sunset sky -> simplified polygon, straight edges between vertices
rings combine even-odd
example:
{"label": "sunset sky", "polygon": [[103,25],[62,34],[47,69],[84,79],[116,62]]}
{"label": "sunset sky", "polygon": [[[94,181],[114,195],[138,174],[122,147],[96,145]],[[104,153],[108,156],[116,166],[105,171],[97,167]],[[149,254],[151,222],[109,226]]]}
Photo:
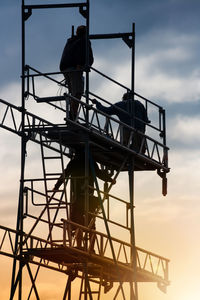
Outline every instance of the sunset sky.
{"label": "sunset sky", "polygon": [[[136,34],[136,61],[135,86],[136,92],[164,107],[166,111],[167,123],[167,144],[170,148],[169,157],[169,165],[171,170],[168,176],[168,195],[164,198],[161,193],[161,184],[160,179],[154,171],[135,175],[135,204],[136,242],[137,246],[153,252],[170,259],[170,279],[171,283],[165,295],[153,284],[139,284],[139,300],[200,300],[199,282],[200,278],[200,165],[200,67],[199,63],[200,43],[200,0],[91,0],[90,34],[128,32],[132,31],[132,23],[135,22]],[[56,10],[35,11],[27,23],[26,63],[44,72],[58,71],[60,57],[66,40],[71,35],[71,25],[77,26],[85,22],[76,9],[58,9]],[[20,107],[21,41],[21,0],[0,0],[0,98]],[[0,163],[1,167],[0,194],[0,224],[15,229],[20,171],[20,138],[0,128]],[[130,49],[120,40],[110,41],[92,41],[93,50],[95,59],[94,67],[98,69],[124,84],[130,87]],[[0,299],[7,299],[10,287],[11,265],[11,260],[0,256]],[[121,96],[107,85],[98,86],[98,79],[94,84],[97,92],[101,91],[112,102],[119,100]],[[60,3],[68,3],[73,1],[42,0],[26,0],[25,4]],[[119,187],[127,180],[125,176],[120,177]],[[123,189],[119,193],[123,198]],[[45,90],[44,84],[41,89]]]}

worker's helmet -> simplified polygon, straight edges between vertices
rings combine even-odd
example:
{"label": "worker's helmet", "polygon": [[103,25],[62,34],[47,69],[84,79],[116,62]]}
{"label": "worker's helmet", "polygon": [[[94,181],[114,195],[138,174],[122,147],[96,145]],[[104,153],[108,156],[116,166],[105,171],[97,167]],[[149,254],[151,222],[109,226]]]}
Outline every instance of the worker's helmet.
{"label": "worker's helmet", "polygon": [[86,33],[86,26],[84,25],[80,25],[79,27],[78,25],[76,32],[77,36],[84,36]]}
{"label": "worker's helmet", "polygon": [[133,92],[129,91],[125,93],[124,94],[122,98],[122,100],[128,100],[132,99],[132,93]]}

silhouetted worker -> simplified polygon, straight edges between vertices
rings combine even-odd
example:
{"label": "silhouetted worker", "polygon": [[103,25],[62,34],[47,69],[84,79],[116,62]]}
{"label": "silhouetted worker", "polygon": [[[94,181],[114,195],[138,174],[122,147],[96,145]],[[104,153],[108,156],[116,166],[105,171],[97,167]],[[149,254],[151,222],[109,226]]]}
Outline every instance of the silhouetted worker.
{"label": "silhouetted worker", "polygon": [[[86,66],[86,26],[82,25],[78,27],[77,26],[76,35],[68,39],[63,51],[60,63],[60,70],[63,74],[66,80],[70,94],[80,100],[82,95],[84,91],[84,84],[83,71]],[[75,120],[77,113],[79,104],[76,100],[70,99],[70,119]],[[93,54],[90,41],[88,41],[89,45],[89,67],[93,64],[94,59],[93,58]]]}
{"label": "silhouetted worker", "polygon": [[[133,125],[136,130],[144,134],[145,133],[146,125],[149,121],[148,119],[147,112],[144,106],[140,101],[136,100],[132,100],[131,94],[132,93],[128,92],[123,95],[122,100],[108,107],[104,106],[99,102],[95,99],[91,100],[93,104],[95,104],[97,108],[98,109],[105,113],[109,115],[116,115],[119,119],[122,122],[130,126],[131,126],[131,120],[133,119]],[[142,135],[136,132],[133,136],[132,142],[132,146],[134,150],[139,151],[142,140]],[[130,135],[130,131],[129,129],[124,127],[123,130],[123,141],[124,145],[127,145],[129,140]],[[129,113],[131,105],[131,101],[133,101],[132,103],[133,107],[133,116]],[[142,151],[144,154],[145,150],[145,146]]]}
{"label": "silhouetted worker", "polygon": [[[64,177],[71,177],[71,204],[70,217],[71,221],[79,224],[84,225],[85,205],[85,191],[86,187],[85,176],[85,155],[84,150],[82,153],[78,152],[71,160],[66,167]],[[100,205],[99,199],[93,195],[94,193],[94,179],[91,168],[89,166],[89,174],[88,183],[91,188],[89,188],[89,211],[93,214]],[[99,169],[97,163],[94,163],[94,168],[96,176],[102,180],[115,183],[107,171]],[[61,175],[54,187],[54,191],[59,189],[59,188],[63,182],[63,175]],[[80,230],[77,239],[77,247],[80,248],[82,240],[82,234]],[[88,225],[90,222],[94,217],[88,214]],[[90,229],[95,229],[95,223],[94,221]],[[77,229],[72,227],[72,231],[73,230]]]}

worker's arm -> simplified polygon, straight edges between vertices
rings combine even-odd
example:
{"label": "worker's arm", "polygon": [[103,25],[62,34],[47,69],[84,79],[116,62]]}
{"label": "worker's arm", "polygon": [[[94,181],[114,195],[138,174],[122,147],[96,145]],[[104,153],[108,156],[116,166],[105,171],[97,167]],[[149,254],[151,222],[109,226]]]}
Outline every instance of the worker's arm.
{"label": "worker's arm", "polygon": [[125,119],[129,117],[129,115],[126,108],[126,103],[122,101],[116,102],[115,104],[111,105],[108,107],[104,106],[99,102],[95,99],[94,99],[90,101],[94,104],[95,104],[97,109],[109,115],[116,115],[120,120],[125,121],[122,119]]}
{"label": "worker's arm", "polygon": [[112,105],[108,107],[104,106],[99,102],[95,99],[92,99],[91,102],[96,105],[96,108],[101,111],[109,115],[115,115],[116,113],[116,108],[113,106]]}

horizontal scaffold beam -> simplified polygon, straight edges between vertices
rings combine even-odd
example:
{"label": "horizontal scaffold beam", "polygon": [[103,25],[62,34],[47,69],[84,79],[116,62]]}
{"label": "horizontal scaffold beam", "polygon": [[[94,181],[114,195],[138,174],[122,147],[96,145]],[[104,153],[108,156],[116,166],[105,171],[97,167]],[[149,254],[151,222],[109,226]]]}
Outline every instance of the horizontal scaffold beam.
{"label": "horizontal scaffold beam", "polygon": [[[133,277],[133,268],[130,263],[126,253],[126,251],[130,251],[131,245],[115,238],[111,238],[116,247],[117,265],[106,253],[105,245],[107,245],[108,236],[107,235],[87,228],[77,224],[77,230],[81,228],[94,234],[95,238],[95,243],[100,243],[99,246],[99,251],[90,253],[89,249],[87,250],[80,250],[75,248],[64,240],[53,242],[55,241],[49,242],[35,236],[23,234],[24,245],[23,246],[23,257],[25,261],[61,272],[67,273],[69,266],[76,266],[77,270],[82,272],[84,263],[90,258],[89,272],[93,275],[94,266],[100,265],[103,271],[104,277],[109,279],[114,282],[118,281],[119,277],[116,271],[121,274],[124,280],[130,282],[130,278]],[[137,282],[156,282],[160,285],[166,286],[169,284],[168,275],[168,266],[169,260],[146,250],[136,247],[137,267]],[[14,244],[17,231],[0,225],[0,254],[10,257],[14,257],[18,259],[18,253],[14,253]],[[123,263],[121,258],[122,251],[125,257]],[[70,223],[75,224],[69,221],[64,221],[64,223],[70,225]],[[100,249],[104,249],[102,253]]]}
{"label": "horizontal scaffold beam", "polygon": [[[118,155],[121,151],[125,151],[127,156],[131,155],[136,157],[140,163],[141,170],[154,170],[156,169],[168,172],[168,147],[146,135],[139,133],[142,137],[142,141],[140,149],[136,151],[131,147],[131,143],[124,145],[123,141],[121,138],[120,134],[125,128],[130,131],[130,141],[137,130],[129,126],[81,101],[79,101],[79,106],[78,117],[76,121],[71,121],[66,115],[66,120],[68,124],[74,125],[67,128],[66,124],[54,124],[46,120],[27,111],[25,111],[25,133],[27,134],[27,138],[37,143],[40,143],[38,132],[43,133],[46,137],[46,147],[56,150],[56,142],[61,134],[63,144],[66,148],[66,156],[67,154],[67,148],[72,148],[80,145],[82,138],[83,142],[87,139],[101,149],[104,148],[108,156],[108,151],[111,156],[115,153]],[[1,127],[22,136],[21,125],[21,108],[0,99],[0,127]],[[143,147],[147,147],[145,153],[143,153]],[[113,163],[114,165],[117,158],[114,157]],[[89,119],[87,119],[87,114],[89,110]],[[113,152],[113,146],[117,150]]]}
{"label": "horizontal scaffold beam", "polygon": [[[0,99],[0,127],[18,135],[18,136],[22,136],[22,132],[21,115],[22,111],[21,108],[9,103],[2,99]],[[29,112],[25,111],[25,134],[27,135],[27,139],[40,144],[40,137],[38,133],[42,131],[45,137],[46,130],[51,129],[56,130],[56,125]],[[60,152],[59,143],[58,145],[58,140],[53,139],[46,136],[46,139],[44,143],[44,146],[55,151]],[[68,150],[66,146],[63,150],[63,155],[68,156]]]}
{"label": "horizontal scaffold beam", "polygon": [[44,4],[28,5],[24,5],[24,9],[40,9],[57,8],[64,8],[81,7],[86,7],[87,5],[87,3],[82,2],[80,3],[71,3],[55,4]]}

